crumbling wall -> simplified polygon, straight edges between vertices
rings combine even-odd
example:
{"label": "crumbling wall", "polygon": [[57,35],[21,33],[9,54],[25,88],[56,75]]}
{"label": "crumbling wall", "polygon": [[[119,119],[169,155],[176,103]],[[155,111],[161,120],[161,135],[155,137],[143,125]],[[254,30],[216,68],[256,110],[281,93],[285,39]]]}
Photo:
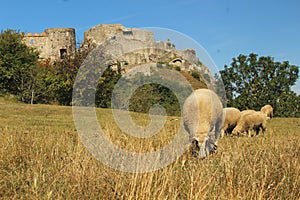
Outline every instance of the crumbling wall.
{"label": "crumbling wall", "polygon": [[[202,68],[199,70],[205,73],[209,73],[209,70],[203,64],[199,62],[194,49],[177,50],[170,40],[164,41],[155,41],[153,32],[148,30],[144,30],[133,28],[127,28],[120,24],[101,24],[87,30],[84,34],[84,40],[82,47],[89,43],[92,43],[98,45],[103,44],[113,58],[114,55],[122,55],[122,58],[117,58],[112,62],[126,63],[126,66],[122,66],[124,69],[136,65],[148,63],[163,63],[178,67],[182,70],[188,71]],[[24,42],[29,46],[37,48],[40,53],[41,59],[49,58],[52,60],[60,59],[67,55],[72,55],[76,50],[75,29],[71,28],[48,28],[42,34],[34,33],[35,34],[27,33],[24,38]]]}
{"label": "crumbling wall", "polygon": [[98,45],[102,43],[111,37],[112,37],[117,34],[122,32],[123,28],[124,30],[125,28],[123,25],[119,24],[101,24],[91,28],[84,32],[84,43],[91,42]]}
{"label": "crumbling wall", "polygon": [[45,32],[41,33],[42,34],[37,33],[31,34],[33,33],[28,32],[30,33],[25,34],[23,40],[26,45],[32,47],[36,48],[40,53],[40,57],[41,59],[48,58],[49,52],[49,45],[48,38]]}
{"label": "crumbling wall", "polygon": [[[146,30],[137,29],[133,28],[127,28],[120,24],[101,24],[91,28],[85,32],[84,33],[84,43],[91,42],[97,45],[99,45],[106,41],[111,39],[115,39],[116,37],[133,41],[138,41],[143,43],[142,47],[149,45],[150,45],[155,42],[153,32]],[[138,45],[137,48],[139,48]]]}
{"label": "crumbling wall", "polygon": [[46,29],[45,32],[48,36],[49,44],[49,57],[55,59],[63,58],[63,57],[67,55],[71,55],[75,52],[76,48],[75,31],[75,29],[71,28],[53,28],[49,29]]}
{"label": "crumbling wall", "polygon": [[40,53],[40,57],[41,59],[45,59],[50,58],[51,60],[55,60],[60,59],[68,55],[72,55],[76,50],[76,48],[75,29],[71,28],[49,28],[40,34],[36,33],[32,34],[33,33],[28,33],[24,35],[24,39],[23,39],[26,45],[36,48]]}

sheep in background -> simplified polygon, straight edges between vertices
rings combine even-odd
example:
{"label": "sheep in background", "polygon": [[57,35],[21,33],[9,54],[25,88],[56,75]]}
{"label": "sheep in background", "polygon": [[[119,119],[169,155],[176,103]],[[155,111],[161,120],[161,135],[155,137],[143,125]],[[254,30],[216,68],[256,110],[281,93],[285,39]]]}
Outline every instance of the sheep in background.
{"label": "sheep in background", "polygon": [[237,124],[232,133],[236,135],[239,135],[245,132],[249,135],[249,131],[253,130],[257,133],[255,134],[258,135],[261,128],[263,133],[265,132],[266,128],[267,121],[268,117],[263,113],[259,111],[258,112],[250,113],[242,115],[240,119]]}
{"label": "sheep in background", "polygon": [[183,107],[183,118],[184,126],[186,130],[189,134],[190,140],[192,144],[192,154],[196,157],[204,158],[215,151],[217,147],[217,143],[224,120],[223,113],[223,107],[221,102],[218,96],[212,91],[208,89],[198,89],[193,92],[186,100]]}
{"label": "sheep in background", "polygon": [[261,112],[265,113],[267,116],[267,117],[272,118],[273,116],[273,109],[271,105],[266,105],[261,108]]}
{"label": "sheep in background", "polygon": [[246,114],[252,114],[256,112],[255,110],[245,110],[241,111],[241,116],[242,116]]}
{"label": "sheep in background", "polygon": [[239,109],[233,107],[223,108],[223,113],[225,116],[225,120],[222,129],[221,133],[221,137],[222,137],[226,134],[231,134],[241,116],[241,113]]}

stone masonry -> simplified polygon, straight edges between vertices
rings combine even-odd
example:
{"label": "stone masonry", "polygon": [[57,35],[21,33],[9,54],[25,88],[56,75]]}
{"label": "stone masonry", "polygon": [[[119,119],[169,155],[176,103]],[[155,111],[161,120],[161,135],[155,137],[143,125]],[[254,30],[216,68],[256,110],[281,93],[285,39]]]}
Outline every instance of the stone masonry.
{"label": "stone masonry", "polygon": [[154,36],[152,32],[150,31],[132,28],[127,28],[120,24],[101,24],[91,28],[84,33],[84,42],[88,42],[88,41],[96,44],[99,45],[109,39],[113,39],[117,35],[123,35],[121,36],[130,40],[143,42],[146,46],[154,42]]}
{"label": "stone masonry", "polygon": [[71,28],[49,28],[40,34],[36,33],[32,34],[33,33],[28,33],[24,35],[24,41],[28,46],[36,48],[40,53],[40,58],[43,59],[47,59],[49,58],[54,61],[55,60],[63,58],[68,55],[72,55],[75,52],[76,48],[75,29]]}
{"label": "stone masonry", "polygon": [[[187,71],[196,69],[200,62],[196,56],[196,52],[193,49],[177,50],[173,44],[169,40],[164,42],[162,41],[155,41],[153,32],[148,30],[144,30],[133,28],[127,28],[120,24],[101,24],[88,29],[84,34],[84,40],[80,47],[83,48],[89,44],[94,44],[98,46],[102,44],[107,46],[104,47],[113,55],[124,55],[115,62],[121,62],[126,63],[126,66],[122,66],[123,68],[146,63],[163,63],[179,67],[183,70],[187,70]],[[64,58],[65,56],[74,54],[76,50],[75,28],[49,28],[40,34],[36,33],[28,33],[24,35],[24,41],[28,46],[35,47],[40,53],[40,59],[46,59],[50,58],[53,61]],[[204,66],[200,66],[202,73],[210,73],[208,69]]]}

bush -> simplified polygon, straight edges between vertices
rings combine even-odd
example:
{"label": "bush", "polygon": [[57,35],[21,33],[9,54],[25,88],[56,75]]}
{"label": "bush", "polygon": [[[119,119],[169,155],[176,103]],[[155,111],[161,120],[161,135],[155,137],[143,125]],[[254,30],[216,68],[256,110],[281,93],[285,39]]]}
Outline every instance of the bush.
{"label": "bush", "polygon": [[195,71],[192,71],[191,74],[195,79],[200,80],[200,73]]}

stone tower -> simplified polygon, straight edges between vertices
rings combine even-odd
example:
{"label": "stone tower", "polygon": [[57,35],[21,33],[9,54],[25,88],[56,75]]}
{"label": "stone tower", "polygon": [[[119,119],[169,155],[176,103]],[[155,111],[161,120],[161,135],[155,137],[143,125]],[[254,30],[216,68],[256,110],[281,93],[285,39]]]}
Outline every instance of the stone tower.
{"label": "stone tower", "polygon": [[75,29],[71,28],[49,28],[44,31],[44,32],[40,34],[36,33],[32,34],[33,33],[27,33],[24,37],[24,42],[29,46],[36,48],[40,53],[40,57],[41,59],[45,59],[49,58],[52,60],[56,60],[61,59],[68,55],[72,55],[76,50],[76,48]]}
{"label": "stone tower", "polygon": [[150,30],[145,30],[133,28],[127,28],[120,24],[100,24],[89,29],[85,32],[84,33],[84,43],[91,42],[97,45],[99,45],[105,41],[109,40],[110,39],[115,39],[115,37],[121,37],[128,40],[133,41],[137,41],[142,42],[144,46],[146,45],[151,46],[155,41],[153,32],[149,31]]}

